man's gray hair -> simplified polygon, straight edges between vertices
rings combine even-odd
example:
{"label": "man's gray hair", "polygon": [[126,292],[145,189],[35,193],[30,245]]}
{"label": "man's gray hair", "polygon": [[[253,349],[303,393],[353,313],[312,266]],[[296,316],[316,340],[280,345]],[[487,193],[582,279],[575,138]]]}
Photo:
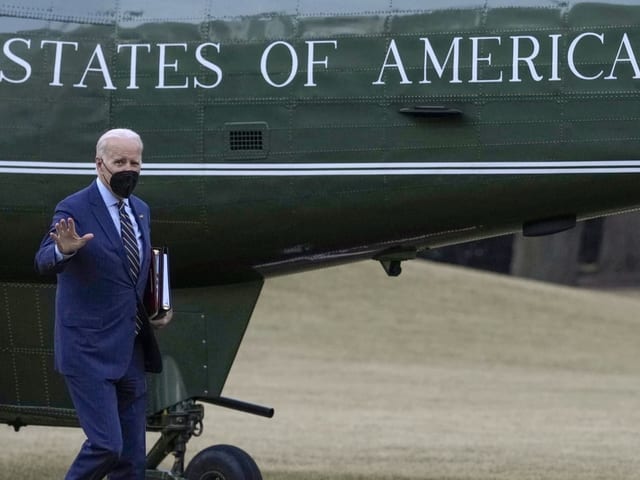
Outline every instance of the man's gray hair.
{"label": "man's gray hair", "polygon": [[105,153],[108,143],[111,138],[125,138],[136,139],[140,146],[140,150],[143,151],[143,143],[139,135],[134,131],[129,129],[120,128],[116,129],[112,129],[104,133],[98,140],[96,146],[96,157],[102,157]]}

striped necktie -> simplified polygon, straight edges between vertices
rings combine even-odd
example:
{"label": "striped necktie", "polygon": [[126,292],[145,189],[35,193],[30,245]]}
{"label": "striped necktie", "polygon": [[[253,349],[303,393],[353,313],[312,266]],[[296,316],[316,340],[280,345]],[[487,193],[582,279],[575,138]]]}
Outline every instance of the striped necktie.
{"label": "striped necktie", "polygon": [[[137,281],[140,269],[140,262],[137,238],[136,238],[130,217],[126,211],[124,201],[121,200],[118,205],[120,219],[122,240],[124,245],[128,262],[130,274],[135,284]],[[136,316],[136,333],[137,335],[142,327],[142,319],[137,311]]]}

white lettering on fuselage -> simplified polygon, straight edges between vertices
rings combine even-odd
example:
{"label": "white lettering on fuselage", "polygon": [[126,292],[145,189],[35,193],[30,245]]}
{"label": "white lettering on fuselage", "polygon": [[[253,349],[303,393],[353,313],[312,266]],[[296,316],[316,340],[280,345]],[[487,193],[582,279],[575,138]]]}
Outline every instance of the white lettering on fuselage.
{"label": "white lettering on fuselage", "polygon": [[[268,86],[279,89],[294,85],[319,89],[328,76],[338,76],[349,73],[349,59],[378,58],[380,62],[372,65],[358,64],[355,69],[372,72],[368,85],[422,85],[426,88],[435,83],[457,85],[464,84],[557,82],[574,79],[587,82],[599,81],[640,80],[640,67],[633,39],[628,33],[606,33],[588,31],[570,36],[557,33],[538,35],[523,34],[503,36],[452,36],[449,40],[441,37],[390,38],[380,52],[349,51],[348,40],[326,39],[292,43],[281,39],[265,45],[253,59],[248,54],[242,60],[248,72],[259,71],[261,80]],[[218,42],[190,43],[136,43],[108,44],[13,37],[4,40],[0,57],[0,85],[23,84],[29,82],[47,82],[49,87],[98,88],[106,90],[179,89],[215,89],[224,83],[225,47]],[[150,73],[154,74],[157,82],[149,82]],[[237,58],[231,60],[237,65]]]}
{"label": "white lettering on fuselage", "polygon": [[11,45],[16,42],[21,42],[25,44],[28,49],[31,45],[31,40],[18,38],[14,38],[4,42],[3,51],[4,55],[12,62],[24,69],[25,72],[23,78],[11,78],[5,75],[3,71],[0,70],[0,82],[5,81],[9,83],[25,83],[30,77],[33,69],[29,63],[12,52]]}
{"label": "white lettering on fuselage", "polygon": [[[115,90],[116,88],[113,84],[111,78],[102,49],[101,45],[97,44],[89,62],[79,83],[73,85],[74,87],[81,88],[87,88],[87,85],[84,83],[87,75],[90,71],[99,72],[103,75],[104,85],[105,83],[104,89]],[[94,59],[97,59],[99,65],[97,68],[93,67]]]}

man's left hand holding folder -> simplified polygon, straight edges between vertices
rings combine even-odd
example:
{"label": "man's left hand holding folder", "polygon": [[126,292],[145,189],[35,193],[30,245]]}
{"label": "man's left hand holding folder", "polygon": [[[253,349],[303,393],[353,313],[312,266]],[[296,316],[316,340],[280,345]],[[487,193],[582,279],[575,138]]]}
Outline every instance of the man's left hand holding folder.
{"label": "man's left hand holding folder", "polygon": [[165,314],[155,318],[156,319],[150,319],[149,321],[154,328],[159,329],[163,328],[171,322],[173,314],[173,309],[168,309]]}

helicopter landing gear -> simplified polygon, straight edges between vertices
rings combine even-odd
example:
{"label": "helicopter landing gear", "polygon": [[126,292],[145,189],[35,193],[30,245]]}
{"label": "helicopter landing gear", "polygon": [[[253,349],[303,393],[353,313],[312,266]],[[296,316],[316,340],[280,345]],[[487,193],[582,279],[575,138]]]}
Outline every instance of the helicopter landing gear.
{"label": "helicopter landing gear", "polygon": [[[215,445],[207,448],[196,454],[186,468],[184,460],[188,441],[193,437],[201,436],[203,429],[204,407],[195,403],[195,399],[188,399],[171,407],[171,408],[147,418],[147,430],[161,432],[160,437],[147,455],[145,480],[262,480],[261,472],[252,457],[242,449],[231,445]],[[231,399],[219,398],[196,398],[210,403],[267,417],[273,417],[273,409],[250,404]],[[174,455],[174,462],[170,471],[157,470],[158,465],[170,454]]]}

